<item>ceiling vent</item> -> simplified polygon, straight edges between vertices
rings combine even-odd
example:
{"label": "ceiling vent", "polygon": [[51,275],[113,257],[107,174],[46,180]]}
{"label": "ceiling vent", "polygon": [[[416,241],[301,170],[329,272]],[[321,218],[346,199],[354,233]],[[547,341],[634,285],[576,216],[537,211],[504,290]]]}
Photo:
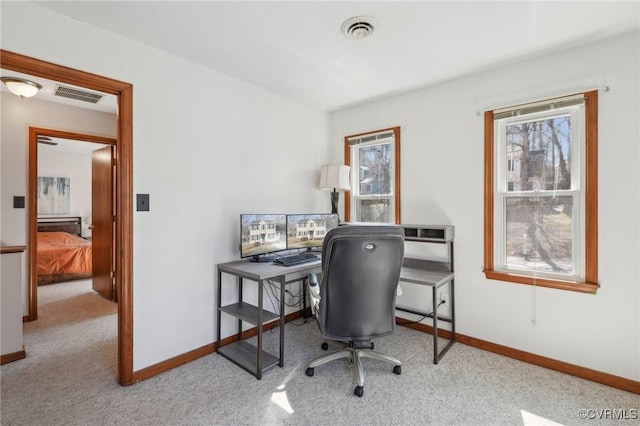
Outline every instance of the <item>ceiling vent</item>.
{"label": "ceiling vent", "polygon": [[373,33],[375,28],[376,22],[373,18],[364,16],[357,16],[349,19],[343,23],[341,27],[341,31],[349,38],[360,39],[365,38],[369,36]]}
{"label": "ceiling vent", "polygon": [[78,89],[60,85],[57,85],[54,94],[56,96],[87,102],[95,104],[101,100],[104,96],[100,94],[93,93]]}

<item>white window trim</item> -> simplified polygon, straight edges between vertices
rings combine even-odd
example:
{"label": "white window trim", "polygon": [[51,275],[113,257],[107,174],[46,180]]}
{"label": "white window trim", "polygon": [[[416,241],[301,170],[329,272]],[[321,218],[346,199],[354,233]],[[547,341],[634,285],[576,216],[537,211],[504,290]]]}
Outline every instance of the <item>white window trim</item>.
{"label": "white window trim", "polygon": [[[361,222],[360,217],[359,201],[374,200],[390,200],[392,206],[395,206],[396,197],[393,183],[396,175],[395,158],[396,154],[394,145],[395,138],[392,132],[389,137],[371,142],[360,143],[351,147],[351,162],[354,166],[354,170],[357,170],[360,165],[358,153],[359,148],[367,148],[380,145],[387,145],[391,146],[391,176],[392,180],[391,185],[391,193],[382,195],[360,195],[360,177],[358,172],[351,173],[351,188],[357,188],[357,190],[352,189],[353,195],[351,198],[352,210],[355,214],[357,222]],[[395,209],[391,209],[390,223],[395,223]]]}
{"label": "white window trim", "polygon": [[[370,200],[390,200],[390,223],[395,223],[395,203],[396,199],[395,188],[396,163],[395,136],[393,132],[380,132],[377,134],[388,135],[388,136],[369,142],[358,143],[351,145],[351,162],[352,166],[351,181],[352,194],[351,195],[351,210],[353,218],[352,220],[356,222],[362,222],[360,216],[359,201]],[[391,193],[375,195],[359,195],[359,180],[360,148],[366,148],[380,145],[390,145],[391,169],[390,183]],[[365,136],[372,136],[377,133],[372,133]],[[349,138],[350,143],[354,138]]]}
{"label": "white window trim", "polygon": [[[495,120],[494,147],[494,162],[495,166],[494,187],[494,271],[559,280],[576,281],[585,280],[585,260],[583,255],[585,242],[585,195],[584,191],[585,169],[585,119],[584,104],[572,106]],[[574,198],[573,221],[573,245],[572,249],[573,263],[573,274],[566,274],[556,273],[526,268],[507,267],[504,246],[506,230],[506,221],[504,204],[507,198],[535,197],[539,196],[570,196]],[[572,124],[571,129],[571,190],[545,191],[508,191],[506,144],[504,139],[506,126],[510,124],[539,120],[562,115],[570,115]]]}

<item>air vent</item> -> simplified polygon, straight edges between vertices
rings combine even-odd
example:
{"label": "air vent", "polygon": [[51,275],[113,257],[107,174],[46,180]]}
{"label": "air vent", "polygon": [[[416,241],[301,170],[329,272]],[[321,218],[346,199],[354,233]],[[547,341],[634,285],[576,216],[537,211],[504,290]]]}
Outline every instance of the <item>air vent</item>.
{"label": "air vent", "polygon": [[344,22],[341,27],[341,31],[349,38],[361,39],[369,36],[373,33],[375,28],[376,22],[373,18],[362,16],[351,18]]}
{"label": "air vent", "polygon": [[66,98],[87,102],[95,104],[101,100],[104,96],[99,94],[93,93],[78,89],[59,85],[57,85],[54,95]]}

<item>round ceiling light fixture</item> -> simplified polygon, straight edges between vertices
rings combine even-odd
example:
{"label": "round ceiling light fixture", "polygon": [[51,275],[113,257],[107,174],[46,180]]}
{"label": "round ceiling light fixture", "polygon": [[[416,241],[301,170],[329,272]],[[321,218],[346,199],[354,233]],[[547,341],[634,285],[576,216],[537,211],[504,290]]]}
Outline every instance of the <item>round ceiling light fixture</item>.
{"label": "round ceiling light fixture", "polygon": [[369,36],[374,32],[375,26],[377,23],[373,18],[365,16],[359,16],[348,19],[344,22],[341,27],[341,31],[349,38],[360,39],[365,38]]}
{"label": "round ceiling light fixture", "polygon": [[39,90],[42,89],[42,85],[29,80],[24,79],[15,77],[1,77],[0,79],[11,92],[18,96],[22,98],[31,97],[38,93]]}

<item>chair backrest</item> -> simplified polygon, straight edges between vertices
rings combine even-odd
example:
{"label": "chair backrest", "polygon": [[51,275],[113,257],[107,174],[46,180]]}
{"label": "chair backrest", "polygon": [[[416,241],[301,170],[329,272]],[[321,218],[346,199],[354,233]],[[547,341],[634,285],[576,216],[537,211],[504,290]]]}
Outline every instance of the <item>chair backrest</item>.
{"label": "chair backrest", "polygon": [[328,232],[324,240],[322,252],[322,279],[320,289],[320,304],[318,314],[318,324],[323,335],[331,339],[357,343],[369,341],[373,338],[393,333],[395,326],[395,301],[398,282],[404,254],[404,230],[396,226],[374,225],[351,225],[335,228]]}

